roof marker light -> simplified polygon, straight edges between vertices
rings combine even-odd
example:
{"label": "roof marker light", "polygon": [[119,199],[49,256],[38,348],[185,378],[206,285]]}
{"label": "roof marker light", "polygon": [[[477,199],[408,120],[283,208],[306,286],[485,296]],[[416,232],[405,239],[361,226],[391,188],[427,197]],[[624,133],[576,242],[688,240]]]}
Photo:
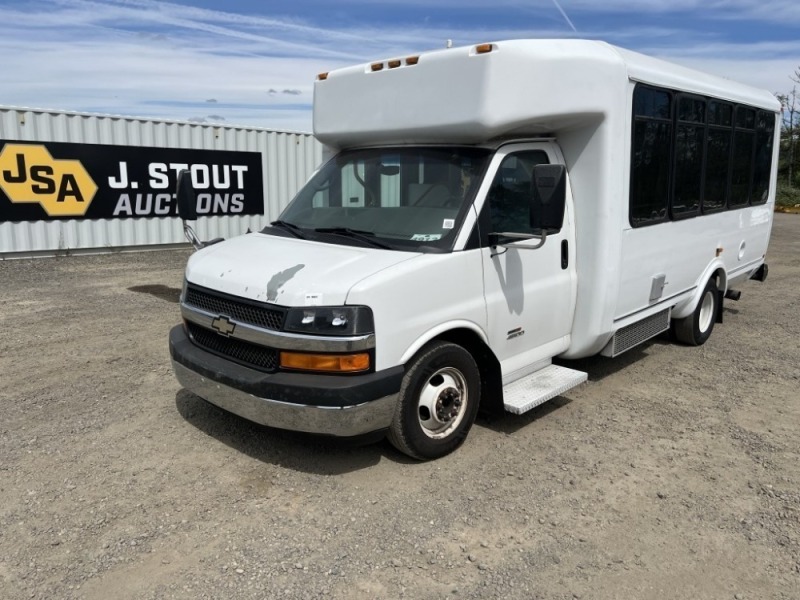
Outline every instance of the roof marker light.
{"label": "roof marker light", "polygon": [[384,67],[383,63],[379,62],[375,63],[372,63],[370,69],[374,72],[381,71]]}
{"label": "roof marker light", "polygon": [[409,66],[418,64],[420,56],[410,56],[405,59],[405,60],[406,65],[410,65]]}
{"label": "roof marker light", "polygon": [[322,72],[324,73],[319,73],[317,76],[317,80],[319,81],[323,81],[327,79],[328,77],[328,72]]}
{"label": "roof marker light", "polygon": [[474,51],[478,54],[483,54],[487,53],[492,52],[494,48],[492,43],[484,43],[486,44],[481,44],[476,46]]}
{"label": "roof marker light", "polygon": [[401,66],[402,62],[401,60],[389,60],[387,64],[390,69],[396,68]]}

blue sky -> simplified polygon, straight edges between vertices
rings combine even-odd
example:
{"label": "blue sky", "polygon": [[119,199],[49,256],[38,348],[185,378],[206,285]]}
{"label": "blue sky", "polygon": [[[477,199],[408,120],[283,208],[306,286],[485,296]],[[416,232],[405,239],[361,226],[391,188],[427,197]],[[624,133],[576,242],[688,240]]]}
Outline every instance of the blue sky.
{"label": "blue sky", "polygon": [[281,1],[229,0],[221,3],[208,0],[0,0],[0,51],[4,58],[0,76],[0,104],[252,125],[278,129],[311,131],[312,87],[316,74],[343,66],[443,47],[449,38],[457,45],[516,38],[582,37],[603,40],[773,91],[791,90],[790,76],[800,65],[800,0],[565,0],[307,0]]}

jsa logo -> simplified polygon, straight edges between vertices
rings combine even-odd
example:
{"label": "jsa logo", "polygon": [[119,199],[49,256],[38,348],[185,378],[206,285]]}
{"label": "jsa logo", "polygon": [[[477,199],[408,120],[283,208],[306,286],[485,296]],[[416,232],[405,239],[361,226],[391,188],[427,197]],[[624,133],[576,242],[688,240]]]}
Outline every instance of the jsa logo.
{"label": "jsa logo", "polygon": [[12,203],[39,203],[49,216],[73,216],[77,217],[85,215],[97,191],[97,186],[79,160],[54,159],[44,145],[7,144],[0,153],[0,187]]}

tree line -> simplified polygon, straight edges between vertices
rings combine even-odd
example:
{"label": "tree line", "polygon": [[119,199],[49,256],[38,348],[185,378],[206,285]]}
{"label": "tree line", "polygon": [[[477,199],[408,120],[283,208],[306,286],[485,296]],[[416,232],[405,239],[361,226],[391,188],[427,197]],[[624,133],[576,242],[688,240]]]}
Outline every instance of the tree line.
{"label": "tree line", "polygon": [[798,68],[790,78],[794,85],[788,93],[775,93],[782,106],[782,120],[781,143],[779,165],[779,182],[791,189],[800,187],[800,150],[797,146],[800,135],[800,92],[797,87],[800,83],[800,68]]}

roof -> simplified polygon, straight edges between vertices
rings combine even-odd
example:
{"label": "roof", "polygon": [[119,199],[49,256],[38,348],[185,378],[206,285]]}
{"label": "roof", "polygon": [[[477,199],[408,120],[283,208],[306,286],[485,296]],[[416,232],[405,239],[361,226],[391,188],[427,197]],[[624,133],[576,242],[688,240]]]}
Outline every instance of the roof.
{"label": "roof", "polygon": [[557,39],[549,40],[516,40],[493,42],[490,52],[478,52],[478,45],[432,51],[413,57],[395,57],[336,70],[314,84],[314,133],[321,142],[336,147],[392,143],[481,143],[507,136],[533,136],[584,127],[611,117],[629,117],[628,99],[631,79],[750,104],[777,112],[780,104],[767,92],[593,40]]}

